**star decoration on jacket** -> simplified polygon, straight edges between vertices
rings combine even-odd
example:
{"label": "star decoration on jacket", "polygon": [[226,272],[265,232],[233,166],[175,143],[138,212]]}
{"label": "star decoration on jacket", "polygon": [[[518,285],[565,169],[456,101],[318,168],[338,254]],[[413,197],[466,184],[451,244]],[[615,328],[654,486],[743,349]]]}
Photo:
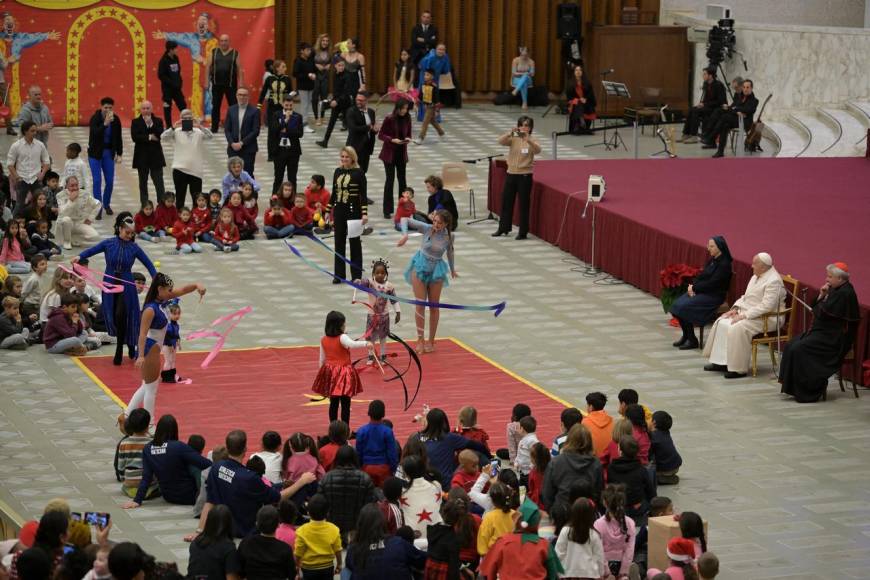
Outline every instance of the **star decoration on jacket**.
{"label": "star decoration on jacket", "polygon": [[399,499],[400,504],[403,506],[410,506],[405,496],[401,496]]}
{"label": "star decoration on jacket", "polygon": [[418,523],[425,521],[434,522],[431,518],[433,512],[429,512],[424,508],[420,513],[416,514],[418,518]]}

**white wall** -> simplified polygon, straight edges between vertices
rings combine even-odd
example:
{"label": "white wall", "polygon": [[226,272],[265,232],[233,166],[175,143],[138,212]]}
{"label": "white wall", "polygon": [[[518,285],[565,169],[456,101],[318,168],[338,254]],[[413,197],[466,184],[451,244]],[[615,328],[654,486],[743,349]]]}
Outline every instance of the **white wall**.
{"label": "white wall", "polygon": [[870,26],[870,0],[661,0],[661,15],[670,12],[684,12],[691,16],[705,18],[706,4],[718,4],[730,6],[735,19],[738,24],[746,22],[791,25],[859,27]]}
{"label": "white wall", "polygon": [[[727,79],[737,75],[753,79],[757,98],[762,101],[769,92],[774,94],[764,115],[769,119],[782,118],[793,112],[809,110],[822,106],[842,106],[849,100],[870,100],[870,80],[866,73],[870,68],[870,28],[833,28],[798,26],[784,26],[742,23],[738,20],[735,26],[737,49],[745,54],[750,69],[746,72],[738,56],[723,63]],[[677,24],[701,32],[709,29],[713,22],[669,13],[662,21],[663,25]],[[699,95],[701,70],[707,63],[705,42],[698,42],[694,46],[696,76],[693,82],[692,96],[693,100]]]}

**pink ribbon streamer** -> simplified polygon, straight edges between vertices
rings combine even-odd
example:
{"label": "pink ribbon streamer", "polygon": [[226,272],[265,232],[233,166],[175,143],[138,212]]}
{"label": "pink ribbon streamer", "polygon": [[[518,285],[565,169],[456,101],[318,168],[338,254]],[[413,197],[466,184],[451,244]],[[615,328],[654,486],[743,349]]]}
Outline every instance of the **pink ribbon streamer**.
{"label": "pink ribbon streamer", "polygon": [[[78,264],[73,264],[73,268],[69,268],[63,264],[58,264],[61,269],[90,283],[102,291],[109,294],[120,293],[124,292],[124,287],[121,285],[105,282],[102,278],[98,276],[98,272],[89,269]],[[115,277],[107,276],[111,278]]]}
{"label": "pink ribbon streamer", "polygon": [[[229,314],[221,317],[212,322],[209,328],[191,332],[184,338],[187,340],[193,340],[203,338],[217,338],[216,342],[209,353],[200,365],[202,369],[206,369],[222,349],[227,338],[232,331],[244,317],[254,309],[250,305]],[[233,321],[223,332],[213,329],[229,321]]]}

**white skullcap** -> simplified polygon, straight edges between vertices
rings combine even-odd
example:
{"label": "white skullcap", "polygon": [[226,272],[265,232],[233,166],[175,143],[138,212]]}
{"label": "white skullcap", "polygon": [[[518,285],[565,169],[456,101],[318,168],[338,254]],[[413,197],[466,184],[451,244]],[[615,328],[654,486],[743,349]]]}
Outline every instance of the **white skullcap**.
{"label": "white skullcap", "polygon": [[768,253],[764,252],[759,252],[757,256],[761,262],[768,266],[772,266],[773,262],[772,258]]}

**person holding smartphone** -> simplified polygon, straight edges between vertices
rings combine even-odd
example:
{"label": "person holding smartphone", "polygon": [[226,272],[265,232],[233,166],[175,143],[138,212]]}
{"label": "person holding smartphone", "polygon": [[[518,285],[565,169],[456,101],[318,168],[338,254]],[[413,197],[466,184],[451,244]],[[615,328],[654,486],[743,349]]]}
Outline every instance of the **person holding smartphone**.
{"label": "person holding smartphone", "polygon": [[89,123],[89,130],[88,155],[90,168],[93,176],[93,196],[104,206],[97,215],[96,219],[101,220],[103,209],[108,216],[114,214],[111,205],[111,197],[113,191],[115,164],[120,162],[123,151],[121,124],[120,120],[114,113],[114,100],[110,97],[103,97],[100,102],[100,109],[93,114]]}
{"label": "person holding smartphone", "polygon": [[411,119],[409,113],[410,103],[407,99],[399,98],[396,103],[393,112],[385,117],[378,133],[378,137],[383,143],[379,157],[384,163],[386,178],[384,188],[383,208],[384,218],[391,219],[394,209],[394,200],[393,189],[394,179],[398,177],[399,191],[404,192],[407,186],[406,179],[406,166],[408,162],[407,146],[411,141]]}
{"label": "person holding smartphone", "polygon": [[209,129],[201,125],[199,119],[195,119],[191,109],[184,109],[181,113],[181,119],[177,121],[160,136],[163,141],[174,141],[174,150],[172,166],[172,178],[176,195],[176,202],[178,207],[185,207],[185,200],[188,188],[193,201],[202,192],[203,160],[206,156],[205,141],[212,139],[213,135]]}
{"label": "person holding smartphone", "polygon": [[535,155],[541,152],[541,147],[537,140],[531,136],[533,130],[534,122],[531,117],[524,115],[518,119],[516,128],[502,135],[498,140],[499,144],[510,147],[507,159],[507,174],[502,193],[502,204],[498,229],[491,236],[497,237],[511,233],[515,200],[519,195],[520,212],[519,231],[515,239],[520,240],[526,239],[529,227],[530,200],[532,185],[532,169]]}

